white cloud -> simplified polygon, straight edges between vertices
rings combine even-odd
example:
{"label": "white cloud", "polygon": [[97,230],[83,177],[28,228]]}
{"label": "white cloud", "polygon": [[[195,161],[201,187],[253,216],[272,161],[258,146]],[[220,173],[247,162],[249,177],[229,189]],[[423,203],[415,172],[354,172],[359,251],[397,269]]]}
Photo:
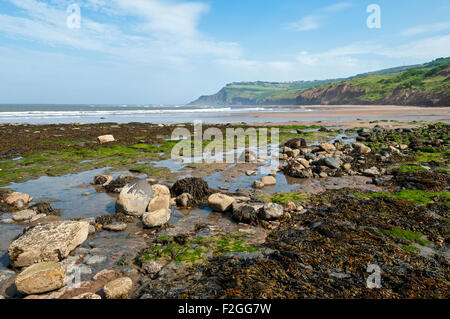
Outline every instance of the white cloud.
{"label": "white cloud", "polygon": [[318,29],[323,18],[323,16],[319,15],[310,15],[302,18],[299,21],[290,23],[285,26],[289,29],[289,30],[298,32],[307,31],[311,30]]}
{"label": "white cloud", "polygon": [[396,46],[392,48],[388,47],[382,49],[377,53],[384,56],[391,58],[407,58],[428,59],[432,59],[440,57],[448,57],[450,50],[450,34],[447,35],[432,37]]}
{"label": "white cloud", "polygon": [[297,60],[307,65],[319,64],[326,60],[337,58],[346,63],[352,63],[356,57],[378,56],[392,58],[403,58],[430,59],[449,56],[450,48],[450,34],[441,36],[427,38],[420,40],[394,46],[387,46],[379,43],[371,42],[360,42],[334,48],[323,52],[315,53],[309,53],[305,51],[298,53]]}
{"label": "white cloud", "polygon": [[124,17],[132,16],[135,21],[139,21],[139,25],[127,26],[127,30],[115,25],[97,22],[87,18],[83,14],[84,6],[98,9],[105,3],[101,0],[90,0],[82,5],[81,29],[68,29],[66,23],[67,16],[66,7],[61,3],[53,6],[37,0],[8,0],[25,12],[27,16],[15,16],[0,14],[0,31],[9,36],[26,38],[53,46],[61,46],[99,52],[113,58],[118,58],[143,62],[149,64],[158,64],[162,61],[174,61],[178,64],[189,58],[205,57],[235,59],[241,57],[240,49],[238,43],[217,41],[210,38],[198,30],[199,19],[208,9],[207,5],[197,2],[170,2],[158,0],[115,0],[108,2],[101,10],[106,10],[110,13]]}
{"label": "white cloud", "polygon": [[[386,58],[395,59],[421,60],[425,61],[447,56],[450,51],[450,34],[439,37],[433,37],[397,45],[392,47],[375,42],[359,42],[337,47],[320,52],[313,52],[303,51],[297,54],[293,59],[285,61],[249,61],[243,59],[220,61],[226,72],[234,72],[246,77],[245,80],[287,81],[292,80],[309,80],[344,77],[375,70],[390,67],[396,65],[386,64]],[[385,61],[383,65],[380,61]]]}
{"label": "white cloud", "polygon": [[422,25],[421,25],[409,28],[402,31],[402,35],[407,36],[411,36],[426,33],[436,32],[443,31],[450,29],[450,22],[441,22],[441,23]]}
{"label": "white cloud", "polygon": [[322,26],[322,22],[327,19],[328,16],[332,13],[341,11],[353,6],[353,3],[349,2],[340,2],[335,4],[318,10],[318,13],[305,16],[298,21],[286,24],[286,28],[291,31],[300,32],[314,30],[319,28]]}
{"label": "white cloud", "polygon": [[340,2],[323,9],[323,11],[330,12],[334,12],[341,11],[348,8],[353,6],[353,3],[349,2]]}
{"label": "white cloud", "polygon": [[201,16],[209,11],[209,6],[203,3],[197,2],[175,3],[152,0],[115,0],[120,8],[130,13],[143,18],[144,22],[141,27],[145,30],[151,33],[155,32],[180,37],[192,37],[198,35],[197,27]]}

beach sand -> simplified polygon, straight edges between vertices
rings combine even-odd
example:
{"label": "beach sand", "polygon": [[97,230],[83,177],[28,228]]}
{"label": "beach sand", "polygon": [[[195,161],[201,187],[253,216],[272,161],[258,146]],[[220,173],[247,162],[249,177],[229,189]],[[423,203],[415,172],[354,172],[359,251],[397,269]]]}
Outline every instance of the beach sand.
{"label": "beach sand", "polygon": [[[352,127],[359,126],[360,122],[366,121],[385,120],[410,122],[415,121],[438,122],[450,123],[450,107],[431,107],[397,106],[375,105],[366,106],[356,105],[333,106],[317,105],[315,106],[303,106],[297,110],[294,108],[289,112],[269,112],[261,113],[237,114],[229,116],[224,116],[224,121],[227,119],[232,121],[233,118],[245,118],[252,119],[252,124],[269,124],[266,122],[275,122],[288,125],[292,123],[300,121],[305,125],[310,125],[320,123],[324,125],[330,125],[337,124],[344,127]],[[255,121],[255,118],[260,119],[260,121]]]}

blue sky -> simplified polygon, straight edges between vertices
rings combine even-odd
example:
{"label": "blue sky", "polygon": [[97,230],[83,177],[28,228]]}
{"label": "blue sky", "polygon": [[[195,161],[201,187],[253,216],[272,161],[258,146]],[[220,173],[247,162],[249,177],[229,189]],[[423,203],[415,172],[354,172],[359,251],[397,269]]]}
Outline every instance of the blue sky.
{"label": "blue sky", "polygon": [[[378,0],[368,1],[238,0],[70,0],[1,0],[0,5],[0,103],[133,104],[180,104],[189,102],[201,95],[214,93],[227,83],[235,81],[282,81],[309,80],[342,77],[389,67],[425,62],[443,56],[450,56],[450,3],[446,0]],[[377,4],[381,10],[381,28],[368,28],[366,21],[370,14],[366,10],[370,4]],[[81,9],[80,28],[69,27],[67,7],[76,3]]]}

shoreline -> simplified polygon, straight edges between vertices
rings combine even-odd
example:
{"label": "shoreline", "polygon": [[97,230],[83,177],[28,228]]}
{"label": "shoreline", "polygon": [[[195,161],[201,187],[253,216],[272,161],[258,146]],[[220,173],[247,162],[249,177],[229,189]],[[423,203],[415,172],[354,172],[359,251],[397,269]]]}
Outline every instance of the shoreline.
{"label": "shoreline", "polygon": [[[445,298],[445,259],[449,248],[442,243],[449,218],[448,173],[448,125],[414,122],[353,120],[346,122],[291,122],[236,125],[246,127],[271,125],[280,128],[281,147],[279,167],[271,172],[258,169],[271,164],[269,157],[256,155],[257,161],[239,164],[192,164],[176,165],[170,157],[171,149],[177,141],[170,141],[170,134],[178,125],[99,123],[95,124],[1,125],[0,172],[0,219],[0,296],[13,299],[72,298],[87,294],[94,298],[105,298],[103,287],[110,281],[125,277],[134,282],[128,297],[137,299],[172,298],[215,298],[218,288],[221,296],[231,297],[288,299],[297,298],[378,298]],[[58,264],[80,267],[82,290],[66,286],[27,296],[13,289],[15,277],[24,270],[7,268],[15,259],[6,251],[18,236],[28,236],[22,231],[26,227],[54,226],[58,223],[89,223],[89,234],[83,243]],[[170,220],[161,226],[150,227],[139,217],[116,210],[121,190],[136,180],[169,189]],[[236,203],[227,208],[217,208],[207,195],[198,202],[182,202],[189,190],[176,191],[175,184],[191,177],[206,184],[210,192]],[[368,290],[365,285],[368,262],[378,263],[385,270],[382,290]],[[4,203],[12,190],[33,197],[30,206],[10,207]],[[414,269],[414,283],[403,281],[403,268]],[[96,137],[112,133],[116,141],[100,145]],[[434,284],[424,290],[416,283],[437,278]],[[422,273],[422,269],[430,269],[434,277]],[[224,131],[228,125],[204,125],[218,127]],[[41,238],[45,242],[46,235],[44,227]],[[266,283],[262,286],[255,276]],[[234,149],[238,156],[243,150]]]}
{"label": "shoreline", "polygon": [[[340,106],[330,105],[296,106],[237,106],[235,110],[215,112],[212,108],[207,112],[202,112],[200,108],[195,112],[185,112],[181,109],[173,108],[170,113],[141,114],[137,111],[128,110],[123,113],[104,115],[90,115],[82,116],[68,115],[50,116],[41,118],[35,114],[29,117],[17,117],[18,123],[37,124],[70,124],[76,122],[83,122],[91,124],[96,124],[112,122],[124,124],[134,122],[163,124],[172,123],[182,123],[192,119],[202,120],[208,124],[221,124],[233,122],[246,122],[250,124],[266,121],[271,122],[283,122],[287,119],[294,121],[310,122],[315,121],[335,122],[354,121],[358,119],[369,120],[387,120],[410,121],[418,119],[435,122],[439,121],[450,122],[450,107],[385,106],[381,105],[344,105]],[[0,123],[12,123],[11,119],[1,118],[0,112]],[[255,108],[260,110],[255,112]]]}
{"label": "shoreline", "polygon": [[[410,121],[415,120],[433,122],[442,121],[446,123],[450,123],[450,108],[446,107],[426,107],[404,106],[360,106],[352,105],[338,106],[330,105],[328,106],[321,105],[309,106],[306,108],[312,111],[308,112],[275,112],[259,113],[251,115],[247,115],[247,117],[255,117],[262,120],[266,119],[275,118],[279,120],[287,118],[295,119],[294,121],[282,122],[277,121],[278,124],[287,123],[298,121],[300,117],[305,123],[316,123],[319,119],[323,123],[330,123],[335,122],[339,123],[344,122],[348,123],[357,122],[359,118],[363,121],[382,120]],[[309,118],[315,118],[311,121]],[[257,125],[262,123],[253,123]]]}

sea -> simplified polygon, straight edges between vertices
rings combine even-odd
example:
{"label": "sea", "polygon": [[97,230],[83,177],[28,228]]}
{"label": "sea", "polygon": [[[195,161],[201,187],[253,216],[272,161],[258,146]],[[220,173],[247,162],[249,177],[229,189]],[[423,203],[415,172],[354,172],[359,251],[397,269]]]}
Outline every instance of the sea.
{"label": "sea", "polygon": [[[69,123],[100,123],[104,122],[125,123],[135,122],[162,123],[166,124],[191,122],[195,120],[201,120],[206,123],[218,123],[231,122],[236,123],[242,121],[249,123],[260,121],[257,115],[261,113],[303,111],[308,112],[308,109],[299,106],[293,107],[260,106],[256,107],[248,106],[201,106],[179,105],[41,105],[35,104],[31,105],[27,104],[0,104],[0,123],[58,124]],[[250,117],[249,114],[256,115]]]}

